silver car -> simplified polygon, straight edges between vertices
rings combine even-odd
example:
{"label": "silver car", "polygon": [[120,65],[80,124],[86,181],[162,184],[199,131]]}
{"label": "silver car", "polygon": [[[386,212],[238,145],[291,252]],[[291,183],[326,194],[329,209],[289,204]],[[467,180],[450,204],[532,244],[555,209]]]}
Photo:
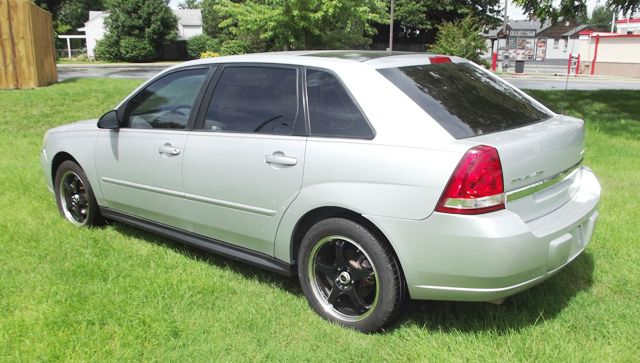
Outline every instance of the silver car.
{"label": "silver car", "polygon": [[82,121],[48,130],[40,158],[46,179],[64,218],[77,226],[95,226],[107,219],[127,223],[210,251],[290,276],[297,275],[311,307],[326,319],[362,331],[377,331],[392,322],[407,299],[496,301],[540,283],[576,258],[590,242],[597,217],[600,186],[591,170],[582,165],[584,153],[584,121],[554,113],[534,99],[471,62],[454,57],[426,54],[402,54],[379,52],[311,51],[246,55],[191,61],[169,68],[137,89],[113,110],[96,120]]}

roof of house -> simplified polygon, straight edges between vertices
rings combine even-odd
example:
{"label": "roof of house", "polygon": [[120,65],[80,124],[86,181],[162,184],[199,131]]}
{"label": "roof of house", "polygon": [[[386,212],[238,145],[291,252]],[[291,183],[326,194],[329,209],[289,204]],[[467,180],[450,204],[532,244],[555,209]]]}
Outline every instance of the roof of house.
{"label": "roof of house", "polygon": [[557,39],[563,37],[567,32],[571,32],[579,25],[575,22],[571,21],[560,21],[555,23],[543,30],[538,33],[538,37],[545,38],[552,38]]}
{"label": "roof of house", "polygon": [[174,13],[178,19],[178,24],[185,26],[202,26],[202,22],[201,11],[200,9],[173,9]]}
{"label": "roof of house", "polygon": [[563,34],[564,37],[571,37],[579,35],[584,31],[589,31],[592,27],[592,25],[588,24],[584,24],[576,27],[568,31]]}
{"label": "roof of house", "polygon": [[539,32],[547,28],[551,25],[549,21],[542,23],[537,19],[526,19],[522,20],[514,20],[507,22],[513,30],[535,30]]}
{"label": "roof of house", "polygon": [[103,11],[89,11],[89,16],[88,20],[84,23],[85,25],[86,26],[77,29],[77,31],[83,32],[86,31],[86,27],[90,24],[102,18],[108,14],[107,12]]}
{"label": "roof of house", "polygon": [[[176,15],[179,25],[188,26],[202,26],[201,9],[172,9],[173,13]],[[104,11],[89,11],[89,17],[83,28],[79,28],[78,31],[85,31],[86,26],[95,21],[99,19],[108,15],[108,12]]]}
{"label": "roof of house", "polygon": [[[549,27],[551,25],[549,21],[542,23],[537,19],[524,19],[520,20],[509,20],[507,24],[508,31],[515,30],[513,31],[524,30],[534,30],[538,33]],[[493,29],[488,30],[488,31],[482,35],[487,38],[493,38],[502,37],[502,31],[504,28],[503,24]]]}

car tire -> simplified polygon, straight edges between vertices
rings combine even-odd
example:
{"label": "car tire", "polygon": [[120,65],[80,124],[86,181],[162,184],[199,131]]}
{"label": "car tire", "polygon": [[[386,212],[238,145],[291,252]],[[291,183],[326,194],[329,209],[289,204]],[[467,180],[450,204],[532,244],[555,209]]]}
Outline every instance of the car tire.
{"label": "car tire", "polygon": [[405,285],[400,266],[388,243],[363,226],[351,220],[342,218],[330,218],[321,221],[312,226],[304,236],[298,254],[298,273],[303,291],[311,307],[325,319],[343,326],[365,332],[379,331],[394,321],[397,317],[404,303],[405,297]]}
{"label": "car tire", "polygon": [[69,160],[61,163],[56,172],[54,182],[54,187],[57,205],[60,213],[69,222],[77,226],[98,226],[103,225],[104,221],[101,215],[91,186],[86,175],[80,166],[74,162]]}

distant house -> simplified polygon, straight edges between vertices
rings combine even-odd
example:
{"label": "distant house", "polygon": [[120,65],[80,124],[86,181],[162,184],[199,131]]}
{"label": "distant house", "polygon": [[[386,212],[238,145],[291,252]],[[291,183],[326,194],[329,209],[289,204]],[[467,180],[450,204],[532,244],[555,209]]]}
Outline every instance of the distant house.
{"label": "distant house", "polygon": [[[534,60],[536,57],[536,42],[537,34],[551,25],[549,22],[542,23],[535,18],[530,20],[512,20],[507,23],[507,30],[506,34],[509,40],[508,48],[511,59],[528,60]],[[501,57],[506,45],[506,38],[503,25],[487,32],[483,35],[487,40],[487,50],[484,55],[489,56],[493,52],[498,52],[499,56]]]}
{"label": "distant house", "polygon": [[[575,54],[580,31],[591,29],[590,25],[580,25],[573,21],[559,21],[554,23],[548,22],[543,23],[535,20],[522,20],[510,21],[507,25],[507,33],[509,41],[508,49],[511,59],[532,61],[555,60],[567,60],[571,52]],[[490,56],[492,52],[497,52],[501,58],[506,45],[504,27],[498,27],[483,34],[487,41],[486,57]]]}
{"label": "distant house", "polygon": [[199,35],[203,33],[203,29],[201,11],[200,9],[173,9],[173,11],[176,16],[178,20],[178,27],[177,31],[178,35],[178,40],[186,40],[196,35]]}
{"label": "distant house", "polygon": [[[178,20],[177,31],[177,36],[178,40],[186,40],[192,37],[203,33],[202,26],[201,10],[197,9],[172,9]],[[94,52],[97,41],[101,40],[105,35],[104,19],[108,16],[108,12],[100,11],[89,11],[89,18],[84,27],[77,30],[85,33],[86,37],[87,53],[88,57],[92,58],[96,57]]]}
{"label": "distant house", "polygon": [[536,60],[557,59],[567,60],[570,54],[575,54],[577,50],[576,42],[581,31],[590,29],[591,25],[579,25],[575,22],[569,21],[560,21],[545,29],[538,33],[536,45]]}

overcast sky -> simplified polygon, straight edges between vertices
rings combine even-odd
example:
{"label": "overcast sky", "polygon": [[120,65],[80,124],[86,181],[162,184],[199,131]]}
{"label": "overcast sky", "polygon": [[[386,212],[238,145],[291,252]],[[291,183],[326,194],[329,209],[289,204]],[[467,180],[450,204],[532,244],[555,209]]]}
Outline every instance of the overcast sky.
{"label": "overcast sky", "polygon": [[[510,18],[515,20],[522,19],[528,18],[523,14],[522,9],[515,5],[510,0],[507,9],[507,13]],[[590,16],[594,7],[599,4],[605,4],[606,0],[586,0],[588,9],[588,13]],[[555,0],[554,3],[559,3],[559,1]]]}
{"label": "overcast sky", "polygon": [[[522,9],[513,4],[511,0],[509,0],[508,9],[508,16],[512,19],[526,19],[526,16],[522,14]],[[588,10],[589,16],[594,7],[599,3],[604,4],[607,0],[587,0]],[[180,3],[184,0],[171,0],[170,4],[172,8],[177,8],[179,3]],[[553,2],[559,2],[558,0]]]}

